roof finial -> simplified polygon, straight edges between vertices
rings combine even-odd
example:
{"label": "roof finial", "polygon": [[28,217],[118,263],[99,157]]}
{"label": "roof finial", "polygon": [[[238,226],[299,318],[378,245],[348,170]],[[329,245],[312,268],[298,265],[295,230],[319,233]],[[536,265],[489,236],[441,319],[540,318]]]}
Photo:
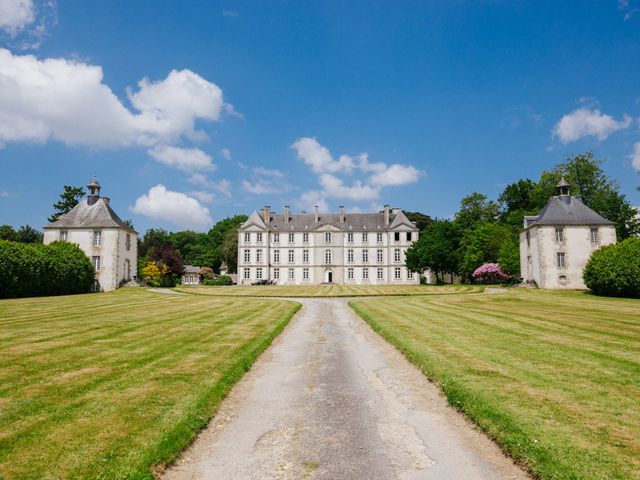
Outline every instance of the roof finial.
{"label": "roof finial", "polygon": [[566,181],[564,177],[562,177],[560,181],[556,186],[557,190],[559,196],[565,196],[569,195],[570,184]]}

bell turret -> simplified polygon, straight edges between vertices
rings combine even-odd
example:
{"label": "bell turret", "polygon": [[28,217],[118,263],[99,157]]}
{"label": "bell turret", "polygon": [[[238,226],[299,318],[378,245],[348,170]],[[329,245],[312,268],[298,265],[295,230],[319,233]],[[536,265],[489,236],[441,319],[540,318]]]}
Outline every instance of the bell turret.
{"label": "bell turret", "polygon": [[89,205],[94,204],[100,197],[100,193],[101,185],[97,180],[95,174],[90,182],[87,186],[88,192],[87,201]]}
{"label": "bell turret", "polygon": [[561,181],[556,185],[557,192],[558,196],[568,196],[569,194],[569,190],[571,185],[562,177]]}

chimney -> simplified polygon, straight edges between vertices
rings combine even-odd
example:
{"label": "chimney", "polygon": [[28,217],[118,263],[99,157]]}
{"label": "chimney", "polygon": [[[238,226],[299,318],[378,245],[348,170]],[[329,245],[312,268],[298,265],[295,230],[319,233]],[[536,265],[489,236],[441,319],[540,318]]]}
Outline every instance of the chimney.
{"label": "chimney", "polygon": [[345,221],[345,217],[344,206],[340,206],[339,209],[339,213],[340,223],[344,223]]}
{"label": "chimney", "polygon": [[314,206],[315,221],[316,225],[319,221],[319,206],[317,205]]}
{"label": "chimney", "polygon": [[289,212],[289,207],[290,206],[286,205],[284,207],[284,222],[287,223],[288,223],[290,219]]}
{"label": "chimney", "polygon": [[384,205],[384,224],[385,226],[389,226],[389,205]]}
{"label": "chimney", "polygon": [[263,219],[265,223],[269,223],[271,215],[270,206],[265,206],[263,210]]}

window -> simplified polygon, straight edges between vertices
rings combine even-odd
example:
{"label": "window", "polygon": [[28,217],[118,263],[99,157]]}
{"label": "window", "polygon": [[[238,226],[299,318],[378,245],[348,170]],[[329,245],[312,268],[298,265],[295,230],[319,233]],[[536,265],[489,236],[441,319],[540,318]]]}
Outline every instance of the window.
{"label": "window", "polygon": [[278,268],[274,268],[273,271],[273,275],[276,280],[280,279],[280,269]]}
{"label": "window", "polygon": [[411,241],[412,237],[412,233],[411,232],[407,232],[406,234],[406,238],[407,242]]}
{"label": "window", "polygon": [[100,290],[100,285],[98,280],[96,279],[94,279],[94,281],[92,285],[91,290],[94,292],[99,292]]}
{"label": "window", "polygon": [[380,232],[376,234],[376,241],[379,243],[383,242],[383,233]]}
{"label": "window", "polygon": [[260,232],[259,231],[256,235],[257,239],[257,243],[258,241],[259,243],[263,241],[262,237],[262,233]]}
{"label": "window", "polygon": [[303,241],[304,243],[308,243],[309,239],[309,234],[305,232],[304,234],[303,232]]}
{"label": "window", "polygon": [[308,249],[304,249],[303,252],[303,263],[308,263],[309,261],[309,251]]}
{"label": "window", "polygon": [[259,267],[257,268],[256,269],[256,278],[258,279],[262,279],[262,277],[263,269]]}
{"label": "window", "polygon": [[413,278],[414,272],[408,271],[407,272],[407,279],[412,280]]}
{"label": "window", "polygon": [[383,261],[383,251],[382,249],[378,249],[377,252],[377,261],[378,263],[382,263]]}
{"label": "window", "polygon": [[290,280],[294,280],[295,276],[294,274],[294,270],[293,268],[289,268],[288,271],[288,279]]}
{"label": "window", "polygon": [[354,241],[354,234],[352,233],[348,233],[347,236],[347,241],[351,243]]}
{"label": "window", "polygon": [[288,250],[288,263],[294,263],[294,250]]}
{"label": "window", "polygon": [[362,275],[363,279],[368,279],[369,277],[369,269],[367,268],[363,268]]}
{"label": "window", "polygon": [[249,263],[250,261],[250,251],[249,249],[245,249],[244,252],[244,261],[245,263]]}
{"label": "window", "polygon": [[92,261],[94,268],[96,271],[100,271],[100,256],[92,256]]}
{"label": "window", "polygon": [[397,242],[401,241],[400,240],[400,232],[395,232],[394,235],[394,240]]}
{"label": "window", "polygon": [[244,271],[244,277],[245,279],[249,279],[250,277],[250,270],[249,268],[245,268]]}
{"label": "window", "polygon": [[530,247],[530,233],[528,230],[526,233],[526,238],[527,246]]}
{"label": "window", "polygon": [[564,241],[564,233],[563,228],[556,228],[555,230],[555,234],[556,242],[559,243],[563,243]]}
{"label": "window", "polygon": [[294,243],[295,237],[294,233],[289,233],[288,236],[288,242],[290,243]]}
{"label": "window", "polygon": [[68,237],[68,231],[64,230],[61,230],[59,233],[59,240],[62,241],[67,241]]}
{"label": "window", "polygon": [[325,243],[331,243],[331,239],[332,237],[331,232],[326,232],[325,235]]}
{"label": "window", "polygon": [[598,228],[592,228],[590,229],[590,233],[591,243],[593,244],[597,244],[599,240],[598,237]]}
{"label": "window", "polygon": [[99,230],[93,232],[93,245],[96,246],[100,246],[101,244],[101,231]]}
{"label": "window", "polygon": [[380,281],[381,280],[384,278],[384,272],[383,268],[378,268],[377,271],[377,277]]}
{"label": "window", "polygon": [[395,267],[394,270],[394,278],[397,279],[401,279],[401,268],[399,267]]}
{"label": "window", "polygon": [[368,250],[366,249],[365,248],[362,252],[362,262],[364,263],[368,263],[369,259]]}
{"label": "window", "polygon": [[132,235],[128,234],[126,236],[125,246],[127,251],[129,251],[131,247],[131,236]]}
{"label": "window", "polygon": [[273,236],[273,242],[275,243],[279,243],[280,239],[279,241],[279,233],[274,233]]}
{"label": "window", "polygon": [[399,248],[395,248],[397,249],[394,249],[394,261],[396,262],[400,262],[401,260],[401,251]]}
{"label": "window", "polygon": [[280,263],[280,251],[277,249],[276,248],[273,252],[274,257],[273,258],[273,262],[276,263]]}
{"label": "window", "polygon": [[332,262],[332,254],[331,250],[326,250],[325,253],[325,263],[327,264],[331,264]]}
{"label": "window", "polygon": [[565,268],[566,264],[565,263],[565,253],[563,252],[557,252],[557,264],[558,268]]}
{"label": "window", "polygon": [[262,249],[258,249],[256,252],[256,263],[261,263],[262,261]]}
{"label": "window", "polygon": [[368,232],[363,232],[362,235],[362,241],[364,242],[368,242]]}
{"label": "window", "polygon": [[244,241],[245,243],[249,243],[250,241],[250,232],[249,234],[248,232],[244,234]]}
{"label": "window", "polygon": [[309,268],[303,268],[303,278],[304,280],[308,280],[309,278]]}
{"label": "window", "polygon": [[349,249],[347,252],[347,262],[351,263],[352,262],[354,261],[354,251],[353,249]]}
{"label": "window", "polygon": [[354,268],[348,268],[347,271],[347,275],[348,279],[354,279]]}

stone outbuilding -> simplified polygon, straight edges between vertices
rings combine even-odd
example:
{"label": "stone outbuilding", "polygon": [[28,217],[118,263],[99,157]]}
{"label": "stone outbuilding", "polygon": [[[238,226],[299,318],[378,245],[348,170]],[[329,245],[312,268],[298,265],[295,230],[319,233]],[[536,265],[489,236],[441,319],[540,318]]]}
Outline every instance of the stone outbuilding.
{"label": "stone outbuilding", "polygon": [[118,288],[121,284],[136,279],[137,263],[137,232],[119,218],[111,207],[109,198],[100,196],[101,186],[94,176],[92,180],[87,186],[89,194],[84,198],[71,210],[43,228],[44,232],[44,244],[48,244],[54,241],[68,241],[78,245],[93,263],[96,273],[93,291],[109,291]]}
{"label": "stone outbuilding", "polygon": [[605,245],[616,243],[615,223],[606,219],[588,207],[579,199],[569,194],[569,184],[563,179],[557,186],[558,195],[553,196],[537,216],[524,216],[524,227],[520,233],[520,263],[523,282],[534,284],[540,288],[553,289],[586,289],[583,279],[583,269],[594,251]]}
{"label": "stone outbuilding", "polygon": [[184,271],[182,275],[182,285],[200,285],[201,281],[201,277],[200,273],[201,267],[189,265],[184,265]]}

